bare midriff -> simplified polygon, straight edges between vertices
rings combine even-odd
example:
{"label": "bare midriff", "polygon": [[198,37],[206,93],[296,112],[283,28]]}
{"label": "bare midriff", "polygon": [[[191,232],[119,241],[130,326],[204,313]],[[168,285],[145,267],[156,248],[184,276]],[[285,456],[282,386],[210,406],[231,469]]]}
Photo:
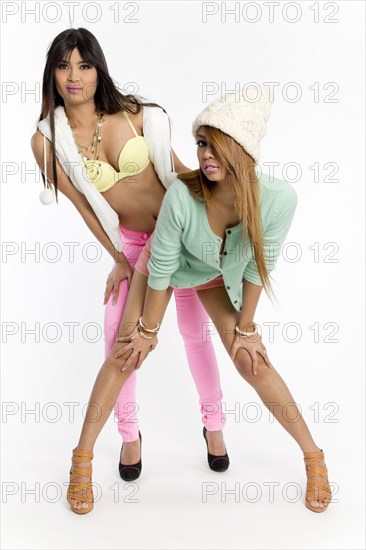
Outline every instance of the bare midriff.
{"label": "bare midriff", "polygon": [[109,189],[102,194],[109,204],[118,213],[120,224],[129,229],[144,232],[152,232],[155,228],[156,222],[164,196],[166,190],[158,178],[155,171],[152,163],[150,163],[143,172],[135,176],[127,177],[117,182]]}

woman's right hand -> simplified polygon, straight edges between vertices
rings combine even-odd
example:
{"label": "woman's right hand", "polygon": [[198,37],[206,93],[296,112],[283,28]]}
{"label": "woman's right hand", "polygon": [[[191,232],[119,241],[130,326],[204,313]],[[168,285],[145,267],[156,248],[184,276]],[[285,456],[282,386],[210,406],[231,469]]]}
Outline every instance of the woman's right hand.
{"label": "woman's right hand", "polygon": [[104,297],[104,306],[108,301],[112,292],[113,292],[113,297],[112,302],[113,306],[116,302],[118,297],[120,282],[127,279],[128,288],[129,288],[133,272],[127,260],[116,262],[112,270],[109,274],[107,279],[105,292]]}
{"label": "woman's right hand", "polygon": [[119,337],[117,341],[125,343],[125,345],[112,356],[116,359],[128,352],[130,355],[124,359],[121,369],[122,373],[132,367],[136,370],[140,368],[144,360],[146,359],[150,352],[154,350],[158,342],[157,333],[144,338],[139,331],[136,326],[130,335]]}

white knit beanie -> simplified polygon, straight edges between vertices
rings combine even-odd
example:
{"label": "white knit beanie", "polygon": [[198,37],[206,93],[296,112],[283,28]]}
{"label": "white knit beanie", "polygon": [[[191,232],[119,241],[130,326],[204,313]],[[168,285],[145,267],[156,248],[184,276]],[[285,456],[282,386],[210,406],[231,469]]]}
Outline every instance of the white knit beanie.
{"label": "white knit beanie", "polygon": [[229,135],[244,148],[247,153],[252,156],[255,162],[258,163],[260,158],[260,142],[266,131],[266,124],[269,118],[271,110],[271,106],[267,89],[260,85],[256,85],[241,90],[240,93],[230,93],[208,104],[202,112],[198,115],[193,123],[192,131],[195,138],[199,127],[205,125],[214,127]]}

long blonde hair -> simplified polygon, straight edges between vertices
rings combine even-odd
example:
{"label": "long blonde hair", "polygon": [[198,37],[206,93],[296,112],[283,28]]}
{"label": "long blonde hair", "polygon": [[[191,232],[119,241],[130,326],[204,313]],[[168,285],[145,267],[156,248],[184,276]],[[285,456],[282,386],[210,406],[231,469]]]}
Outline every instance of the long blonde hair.
{"label": "long blonde hair", "polygon": [[[211,126],[202,126],[206,131],[213,148],[215,155],[220,161],[229,176],[229,180],[232,185],[235,202],[235,210],[242,222],[243,230],[243,240],[248,234],[251,243],[252,251],[263,287],[270,299],[273,293],[265,260],[263,233],[260,211],[260,193],[259,182],[256,172],[254,159],[230,136]],[[208,180],[202,170],[200,169],[177,175],[179,179],[185,183],[191,193],[200,200],[208,203],[211,199],[216,183]]]}

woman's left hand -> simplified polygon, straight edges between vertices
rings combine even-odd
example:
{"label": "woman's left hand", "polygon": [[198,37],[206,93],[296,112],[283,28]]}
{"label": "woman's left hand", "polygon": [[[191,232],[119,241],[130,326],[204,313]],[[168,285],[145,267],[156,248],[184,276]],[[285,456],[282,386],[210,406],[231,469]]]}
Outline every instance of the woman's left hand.
{"label": "woman's left hand", "polygon": [[252,360],[252,370],[254,375],[258,374],[257,373],[258,363],[258,358],[257,354],[261,355],[265,363],[268,368],[274,368],[269,359],[267,355],[266,349],[259,334],[251,338],[242,338],[236,333],[230,352],[230,358],[234,361],[237,353],[241,348],[245,349],[249,354]]}
{"label": "woman's left hand", "polygon": [[152,338],[147,339],[142,336],[136,327],[130,335],[125,337],[119,337],[118,342],[130,342],[125,346],[121,350],[114,354],[114,357],[117,358],[129,351],[132,350],[129,358],[124,361],[121,368],[122,373],[132,366],[138,358],[135,368],[135,370],[139,369],[146,358],[151,351],[154,350],[159,340],[155,334]]}
{"label": "woman's left hand", "polygon": [[123,280],[127,279],[127,283],[128,289],[130,285],[133,272],[127,260],[124,261],[116,262],[112,270],[109,274],[107,279],[105,292],[104,296],[104,300],[103,304],[106,305],[112,292],[113,293],[112,306],[117,302],[119,291],[120,285]]}

